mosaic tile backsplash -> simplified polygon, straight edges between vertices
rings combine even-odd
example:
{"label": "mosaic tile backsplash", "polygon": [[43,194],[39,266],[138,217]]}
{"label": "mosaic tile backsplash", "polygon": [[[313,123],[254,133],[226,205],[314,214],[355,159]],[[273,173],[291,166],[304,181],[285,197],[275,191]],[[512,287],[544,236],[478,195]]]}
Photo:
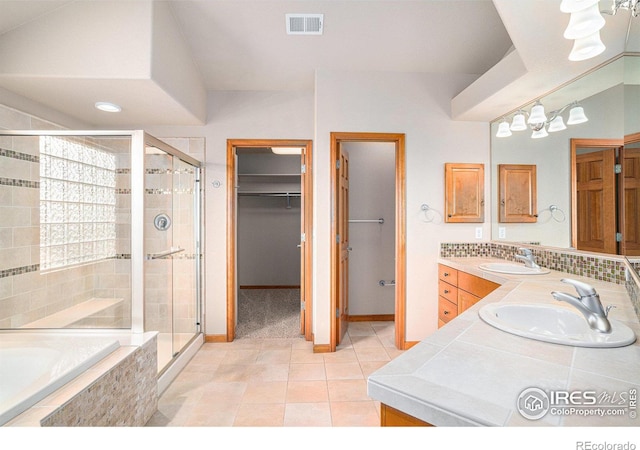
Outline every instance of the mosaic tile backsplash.
{"label": "mosaic tile backsplash", "polygon": [[[544,248],[526,247],[531,249],[538,264],[543,267],[593,279],[621,284],[625,284],[625,265],[622,260],[548,249]],[[485,242],[481,243],[441,243],[440,257],[493,257],[512,261],[516,261],[515,255],[523,244],[509,244]]]}
{"label": "mosaic tile backsplash", "polygon": [[[622,259],[614,259],[596,256],[592,254],[580,254],[543,248],[527,247],[531,249],[538,264],[543,267],[576,275],[618,284],[624,284],[626,288],[637,315],[640,320],[640,261],[630,262],[629,269]],[[498,258],[513,261],[517,261],[514,256],[523,245],[540,245],[535,243],[521,244],[509,244],[486,242],[480,243],[441,243],[440,256],[444,258],[451,257],[487,257]]]}

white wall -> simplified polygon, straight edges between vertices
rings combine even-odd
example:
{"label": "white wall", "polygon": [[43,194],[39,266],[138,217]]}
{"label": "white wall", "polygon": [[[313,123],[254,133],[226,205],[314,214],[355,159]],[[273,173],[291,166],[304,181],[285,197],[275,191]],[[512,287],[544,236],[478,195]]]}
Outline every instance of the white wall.
{"label": "white wall", "polygon": [[[226,200],[227,196],[226,175],[227,162],[226,147],[227,139],[313,139],[313,92],[210,92],[208,98],[209,117],[205,126],[154,127],[145,127],[147,131],[158,138],[167,137],[204,137],[206,141],[205,188],[205,279],[206,287],[205,310],[205,332],[209,335],[226,335],[226,290],[227,262],[226,223],[227,219]],[[222,184],[217,189],[213,185],[214,180]]]}
{"label": "white wall", "polygon": [[353,249],[349,254],[349,316],[393,314],[395,303],[395,289],[391,286],[379,286],[379,280],[395,280],[395,143],[381,142],[344,142],[341,148],[349,153],[349,220],[372,220],[383,218],[385,223],[349,223],[349,246]]}
{"label": "white wall", "polygon": [[[314,218],[314,335],[316,344],[328,344],[330,340],[330,248],[323,243],[329,242],[331,226],[330,169],[333,165],[329,160],[330,132],[385,132],[406,134],[407,220],[407,297],[406,340],[419,341],[437,329],[437,261],[440,241],[474,241],[476,225],[482,226],[484,237],[489,238],[491,224],[444,224],[441,220],[426,224],[419,205],[426,203],[441,214],[444,208],[444,162],[462,162],[489,163],[489,127],[487,123],[455,122],[450,119],[450,100],[472,81],[474,77],[430,74],[329,71],[321,70],[316,73],[316,105]],[[488,175],[484,189],[489,192]],[[488,205],[484,215],[489,218]]]}
{"label": "white wall", "polygon": [[[444,206],[444,162],[489,162],[489,127],[487,123],[452,121],[450,117],[450,99],[471,82],[474,77],[431,74],[318,71],[316,79],[315,106],[313,92],[211,92],[208,97],[209,118],[204,126],[170,126],[142,127],[157,137],[204,137],[206,141],[205,190],[206,273],[205,330],[208,335],[226,334],[226,223],[227,219],[226,202],[226,139],[314,139],[314,330],[316,345],[329,344],[330,250],[328,246],[331,225],[329,140],[331,131],[406,133],[407,197],[407,341],[419,341],[437,329],[437,260],[440,242],[466,242],[474,240],[476,225],[480,225],[487,239],[491,224],[443,224],[441,216]],[[425,223],[420,206],[424,202],[441,215],[433,223]],[[215,181],[222,182],[218,189],[211,184]],[[132,128],[139,128],[140,124],[130,124]],[[488,175],[485,190],[489,191]]]}

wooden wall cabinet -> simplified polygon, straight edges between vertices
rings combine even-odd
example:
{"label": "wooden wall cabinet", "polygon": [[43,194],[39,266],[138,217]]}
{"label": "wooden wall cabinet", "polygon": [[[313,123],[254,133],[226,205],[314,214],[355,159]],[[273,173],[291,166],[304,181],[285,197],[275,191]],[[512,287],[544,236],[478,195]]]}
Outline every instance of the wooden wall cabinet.
{"label": "wooden wall cabinet", "polygon": [[472,306],[501,285],[485,279],[457,270],[445,265],[439,264],[439,280],[438,284],[439,298],[439,303],[438,328],[443,326],[454,318]]}
{"label": "wooden wall cabinet", "polygon": [[536,165],[526,165],[498,164],[499,180],[499,222],[504,223],[530,223],[537,222],[537,194]]}
{"label": "wooden wall cabinet", "polygon": [[445,222],[454,223],[480,223],[484,222],[484,164],[466,163],[445,163]]}

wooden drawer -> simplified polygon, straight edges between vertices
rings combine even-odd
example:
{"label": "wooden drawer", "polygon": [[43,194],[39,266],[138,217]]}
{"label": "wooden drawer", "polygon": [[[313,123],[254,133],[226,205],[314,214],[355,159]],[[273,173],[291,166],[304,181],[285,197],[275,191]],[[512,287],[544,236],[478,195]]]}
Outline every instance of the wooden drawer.
{"label": "wooden drawer", "polygon": [[457,316],[458,307],[454,304],[443,297],[439,297],[439,316],[438,314],[439,319],[446,323],[448,322]]}
{"label": "wooden drawer", "polygon": [[482,299],[482,298],[462,290],[458,290],[458,304],[457,302],[458,309],[458,314],[460,314],[469,308]]}
{"label": "wooden drawer", "polygon": [[438,290],[439,296],[446,298],[449,301],[454,304],[457,304],[458,294],[458,288],[452,285],[440,280],[438,284]]}
{"label": "wooden drawer", "polygon": [[501,285],[464,272],[458,272],[457,277],[458,282],[457,285],[459,289],[466,291],[478,297],[483,298]]}
{"label": "wooden drawer", "polygon": [[439,265],[438,269],[439,271],[439,279],[444,281],[457,287],[458,283],[458,270],[452,268],[444,265]]}

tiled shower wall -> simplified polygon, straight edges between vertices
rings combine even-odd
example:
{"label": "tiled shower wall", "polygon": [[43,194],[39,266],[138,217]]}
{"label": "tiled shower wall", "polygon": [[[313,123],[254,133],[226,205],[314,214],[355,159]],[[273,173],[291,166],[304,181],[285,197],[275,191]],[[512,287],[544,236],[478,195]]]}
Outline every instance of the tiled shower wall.
{"label": "tiled shower wall", "polygon": [[[39,137],[15,138],[3,136],[0,140],[0,328],[16,328],[26,326],[91,298],[121,298],[125,300],[117,306],[103,311],[100,315],[89,317],[71,324],[61,324],[76,327],[129,327],[130,318],[130,265],[126,255],[128,251],[128,240],[119,235],[118,247],[123,247],[123,242],[127,242],[124,249],[116,251],[125,253],[125,258],[101,261],[44,273],[40,271],[40,195]],[[61,129],[57,125],[0,105],[0,129],[28,130]],[[123,214],[121,208],[118,217],[129,217],[128,210]],[[118,226],[118,231],[128,227]]]}

